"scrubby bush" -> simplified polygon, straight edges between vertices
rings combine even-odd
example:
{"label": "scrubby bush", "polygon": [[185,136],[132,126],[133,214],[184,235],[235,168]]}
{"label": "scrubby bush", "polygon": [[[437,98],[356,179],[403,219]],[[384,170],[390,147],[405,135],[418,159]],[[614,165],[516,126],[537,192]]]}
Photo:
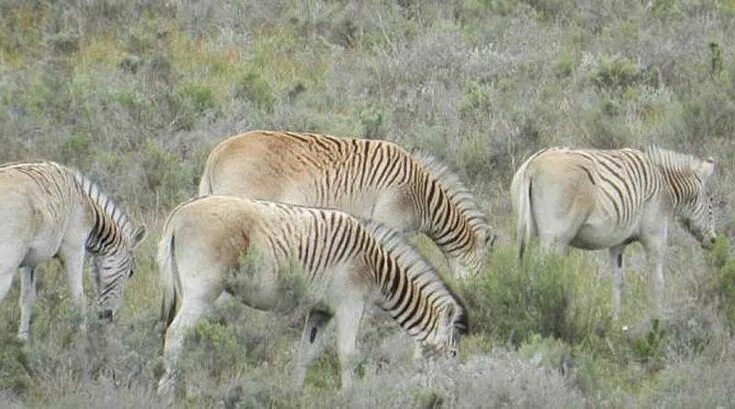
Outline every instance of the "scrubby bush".
{"label": "scrubby bush", "polygon": [[[18,319],[17,283],[0,308],[0,403],[12,407],[160,407],[153,388],[160,373],[159,287],[154,255],[165,213],[194,194],[208,151],[222,138],[251,129],[288,129],[392,140],[408,148],[428,150],[449,162],[473,190],[501,239],[485,272],[455,287],[468,304],[473,333],[462,341],[460,363],[429,367],[411,360],[413,345],[386,316],[370,311],[360,335],[359,381],[354,391],[339,396],[339,367],[333,347],[309,370],[304,391],[297,395],[286,385],[303,320],[303,310],[273,316],[230,302],[191,332],[187,346],[191,358],[181,364],[186,383],[180,403],[190,407],[304,407],[398,405],[417,407],[545,407],[651,407],[732,406],[732,340],[735,323],[735,270],[730,243],[721,238],[705,257],[679,229],[672,230],[666,270],[668,310],[656,325],[647,314],[647,267],[637,246],[628,251],[621,322],[610,319],[610,280],[606,257],[576,250],[564,257],[534,253],[521,264],[515,260],[508,186],[514,170],[531,152],[553,145],[611,148],[650,144],[716,158],[715,192],[719,227],[732,239],[735,99],[734,5],[729,1],[546,0],[356,1],[269,1],[157,2],[153,1],[35,2],[8,0],[0,4],[0,162],[50,158],[76,167],[102,185],[135,221],[145,221],[153,233],[138,251],[136,275],[126,287],[125,303],[113,328],[101,329],[90,314],[90,335],[77,330],[83,318],[72,308],[59,263],[48,263],[41,271],[30,344],[24,347],[13,339]],[[303,293],[300,282],[283,283],[295,298]],[[443,267],[442,256],[432,253],[431,262]]]}

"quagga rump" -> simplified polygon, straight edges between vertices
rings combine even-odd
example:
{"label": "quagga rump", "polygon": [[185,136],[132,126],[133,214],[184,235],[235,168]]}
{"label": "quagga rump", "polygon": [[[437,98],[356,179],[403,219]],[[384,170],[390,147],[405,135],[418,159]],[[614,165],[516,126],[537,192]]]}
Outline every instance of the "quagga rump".
{"label": "quagga rump", "polygon": [[21,313],[19,338],[28,339],[31,310],[35,297],[36,266],[55,256],[61,260],[67,273],[72,300],[84,315],[86,305],[83,295],[83,264],[87,251],[93,256],[93,275],[98,291],[98,303],[101,315],[110,319],[121,303],[123,281],[133,274],[132,249],[138,245],[145,235],[144,227],[135,228],[115,203],[101,191],[99,187],[77,171],[52,162],[11,163],[0,167],[0,303],[4,299],[10,288],[15,271],[20,269],[21,281],[20,301]]}
{"label": "quagga rump", "polygon": [[219,194],[319,207],[336,208],[357,217],[377,221],[403,233],[423,233],[433,240],[446,256],[452,272],[461,277],[480,271],[483,267],[493,236],[471,193],[454,173],[434,157],[418,152],[412,155],[397,145],[388,141],[338,138],[327,135],[287,132],[251,131],[225,140],[216,146],[209,155],[200,184],[199,195]]}
{"label": "quagga rump", "polygon": [[[468,331],[467,312],[459,298],[454,295],[428,263],[422,258],[392,230],[371,222],[364,225],[352,216],[338,210],[311,208],[225,196],[212,195],[193,200],[178,207],[168,217],[160,244],[158,261],[164,288],[162,318],[166,325],[164,347],[165,373],[159,383],[159,393],[168,394],[174,384],[174,367],[181,350],[186,330],[204,316],[219,296],[226,292],[245,304],[259,309],[286,312],[295,306],[284,305],[283,274],[297,274],[308,288],[302,304],[309,311],[294,372],[294,385],[300,387],[309,364],[325,344],[321,341],[324,325],[336,320],[338,353],[342,368],[342,388],[350,386],[357,331],[366,303],[376,302],[411,336],[421,345],[425,354],[455,355],[459,337]],[[250,256],[255,256],[258,262],[246,263]]]}
{"label": "quagga rump", "polygon": [[627,244],[638,241],[642,243],[653,266],[650,278],[650,301],[654,314],[659,314],[663,296],[663,261],[670,219],[674,217],[681,220],[686,229],[705,247],[710,247],[715,241],[715,227],[712,203],[705,187],[714,170],[713,159],[701,160],[689,155],[652,147],[644,152],[632,149],[598,150],[555,148],[540,151],[533,155],[519,169],[512,180],[511,193],[516,214],[520,257],[532,236],[538,236],[543,246],[554,246],[561,253],[569,246],[588,250],[608,249],[613,271],[613,315],[617,318],[620,312],[620,300],[623,284],[623,251]]}

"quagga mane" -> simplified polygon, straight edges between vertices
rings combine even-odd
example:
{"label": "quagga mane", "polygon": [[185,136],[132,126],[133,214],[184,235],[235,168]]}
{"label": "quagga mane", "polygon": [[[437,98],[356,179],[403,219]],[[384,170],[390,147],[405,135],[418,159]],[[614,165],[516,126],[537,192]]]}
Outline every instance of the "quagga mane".
{"label": "quagga mane", "polygon": [[471,193],[461,182],[459,178],[437,159],[421,152],[413,155],[389,141],[339,138],[327,135],[288,132],[252,131],[231,137],[218,144],[209,155],[200,183],[199,195],[220,194],[310,206],[340,209],[356,217],[378,221],[400,232],[423,233],[432,239],[446,256],[452,271],[462,277],[482,270],[493,238],[488,225]]}
{"label": "quagga mane", "polygon": [[[398,234],[381,225],[369,223],[365,227],[355,218],[339,210],[311,208],[225,196],[211,195],[194,200],[180,206],[169,214],[159,248],[159,261],[164,289],[163,320],[166,324],[164,353],[167,369],[159,384],[159,393],[168,393],[173,383],[173,369],[181,348],[185,331],[197,322],[224,291],[248,305],[265,310],[283,311],[282,276],[287,270],[304,278],[308,289],[304,301],[310,310],[300,347],[294,378],[295,386],[300,387],[309,364],[325,344],[320,341],[324,326],[334,317],[337,325],[339,358],[342,363],[342,385],[347,388],[351,383],[353,356],[358,327],[366,302],[378,302],[406,332],[424,347],[427,353],[455,355],[459,337],[468,331],[467,311],[457,296],[452,293],[428,263],[399,238]],[[243,260],[254,253],[258,261],[246,269]]]}
{"label": "quagga mane", "polygon": [[121,302],[123,281],[133,272],[132,249],[138,245],[145,235],[144,227],[136,229],[116,204],[105,195],[98,186],[77,171],[53,162],[10,163],[0,167],[0,270],[0,302],[6,295],[16,269],[21,270],[21,319],[19,333],[21,339],[28,339],[31,308],[35,297],[35,270],[37,265],[55,256],[60,258],[65,267],[70,284],[72,299],[83,313],[86,309],[83,297],[82,276],[85,255],[88,251],[93,257],[93,269],[101,315],[111,319]]}
{"label": "quagga mane", "polygon": [[661,306],[663,291],[663,264],[669,220],[673,217],[681,220],[688,231],[705,247],[711,246],[715,239],[715,226],[712,202],[706,190],[706,185],[714,170],[713,159],[701,160],[689,155],[651,147],[644,152],[632,149],[604,150],[553,148],[538,152],[530,157],[516,172],[511,187],[511,195],[517,218],[517,230],[520,258],[531,237],[539,236],[540,242],[547,247],[554,246],[561,253],[569,246],[585,249],[608,249],[613,269],[613,315],[617,318],[620,312],[620,296],[623,284],[623,252],[626,245],[635,241],[641,241],[654,265],[649,282],[651,287],[651,304],[657,315]]}

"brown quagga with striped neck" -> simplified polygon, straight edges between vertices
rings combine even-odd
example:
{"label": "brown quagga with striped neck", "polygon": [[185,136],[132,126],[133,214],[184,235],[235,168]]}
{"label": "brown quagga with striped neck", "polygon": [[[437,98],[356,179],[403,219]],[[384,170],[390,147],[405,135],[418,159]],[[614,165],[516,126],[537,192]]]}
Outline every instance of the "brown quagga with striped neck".
{"label": "brown quagga with striped neck", "polygon": [[660,314],[663,294],[663,262],[670,218],[677,218],[692,235],[707,249],[715,242],[715,225],[712,201],[705,186],[715,170],[713,159],[702,160],[686,154],[651,147],[644,152],[632,149],[603,150],[555,148],[539,151],[523,163],[514,176],[511,187],[511,195],[517,218],[517,231],[520,257],[532,236],[538,236],[543,246],[554,247],[561,253],[569,246],[591,250],[608,248],[613,271],[613,314],[616,319],[620,313],[620,300],[623,283],[623,251],[627,244],[638,241],[642,243],[653,266],[650,278],[650,302],[655,315]]}
{"label": "brown quagga with striped neck", "polygon": [[[459,338],[468,331],[468,315],[463,303],[445,284],[433,268],[392,230],[371,222],[365,225],[350,215],[337,210],[302,207],[226,196],[211,195],[188,202],[173,210],[167,220],[159,247],[159,261],[164,290],[162,318],[166,325],[164,348],[166,371],[159,383],[159,393],[168,394],[173,386],[175,362],[180,354],[186,330],[203,317],[222,293],[229,293],[247,305],[264,310],[286,311],[294,306],[286,301],[285,277],[297,276],[307,288],[301,301],[309,311],[294,372],[294,385],[300,387],[309,364],[325,344],[321,340],[324,326],[333,318],[337,326],[337,347],[342,369],[342,387],[351,385],[356,335],[366,302],[376,302],[415,340],[423,347],[426,354],[456,356]],[[254,256],[258,261],[248,264],[247,259]]]}
{"label": "brown quagga with striped neck", "polygon": [[410,154],[399,146],[388,141],[338,138],[327,135],[287,132],[252,131],[225,140],[216,146],[209,155],[199,188],[199,195],[219,194],[289,203],[300,205],[340,209],[357,217],[377,221],[403,233],[424,233],[435,242],[445,255],[453,273],[462,277],[482,270],[494,237],[473,196],[456,175],[437,159],[425,153]]}
{"label": "brown quagga with striped neck", "polygon": [[83,296],[83,265],[86,252],[93,256],[93,277],[98,290],[98,304],[101,316],[111,319],[121,302],[123,282],[133,273],[132,251],[145,237],[145,227],[136,228],[115,203],[101,191],[99,187],[77,171],[53,162],[8,163],[0,168],[0,303],[8,293],[15,271],[19,269],[21,276],[20,306],[21,310],[19,337],[24,340],[28,338],[31,309],[35,298],[36,266],[53,257],[58,257],[64,265],[68,277],[72,300],[85,316],[86,306]]}

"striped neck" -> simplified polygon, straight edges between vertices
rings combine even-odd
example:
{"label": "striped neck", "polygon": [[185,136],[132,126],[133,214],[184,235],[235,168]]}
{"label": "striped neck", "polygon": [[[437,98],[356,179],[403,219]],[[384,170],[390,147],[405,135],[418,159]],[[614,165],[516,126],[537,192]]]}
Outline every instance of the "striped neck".
{"label": "striped neck", "polygon": [[[455,330],[463,334],[467,329],[466,309],[449,289],[428,262],[424,259],[393,230],[374,222],[366,222],[365,227],[375,240],[367,240],[368,244],[365,248],[367,264],[374,273],[375,284],[379,289],[384,298],[383,307],[399,324],[410,335],[418,341],[426,344],[443,345],[452,341]],[[454,321],[447,321],[447,313],[451,314]],[[448,324],[455,328],[447,328]]]}
{"label": "striped neck", "polygon": [[86,241],[86,249],[94,254],[110,254],[117,251],[120,244],[129,241],[133,233],[133,227],[128,218],[114,202],[103,192],[99,186],[91,181],[79,172],[75,171],[74,176],[78,188],[92,216],[92,225]]}
{"label": "striped neck", "polygon": [[470,191],[462,182],[457,174],[441,161],[430,154],[416,150],[412,155],[422,166],[426,172],[420,183],[426,196],[424,202],[426,207],[423,211],[425,230],[445,253],[460,257],[467,265],[477,268],[481,266],[484,256],[485,244],[490,235],[490,228],[474,197]]}
{"label": "striped neck", "polygon": [[703,182],[696,173],[696,169],[701,165],[702,161],[690,155],[665,150],[652,146],[646,150],[646,155],[653,164],[657,166],[662,180],[662,188],[665,196],[674,212],[678,216],[685,216],[692,211],[697,201],[700,192],[703,188]]}

